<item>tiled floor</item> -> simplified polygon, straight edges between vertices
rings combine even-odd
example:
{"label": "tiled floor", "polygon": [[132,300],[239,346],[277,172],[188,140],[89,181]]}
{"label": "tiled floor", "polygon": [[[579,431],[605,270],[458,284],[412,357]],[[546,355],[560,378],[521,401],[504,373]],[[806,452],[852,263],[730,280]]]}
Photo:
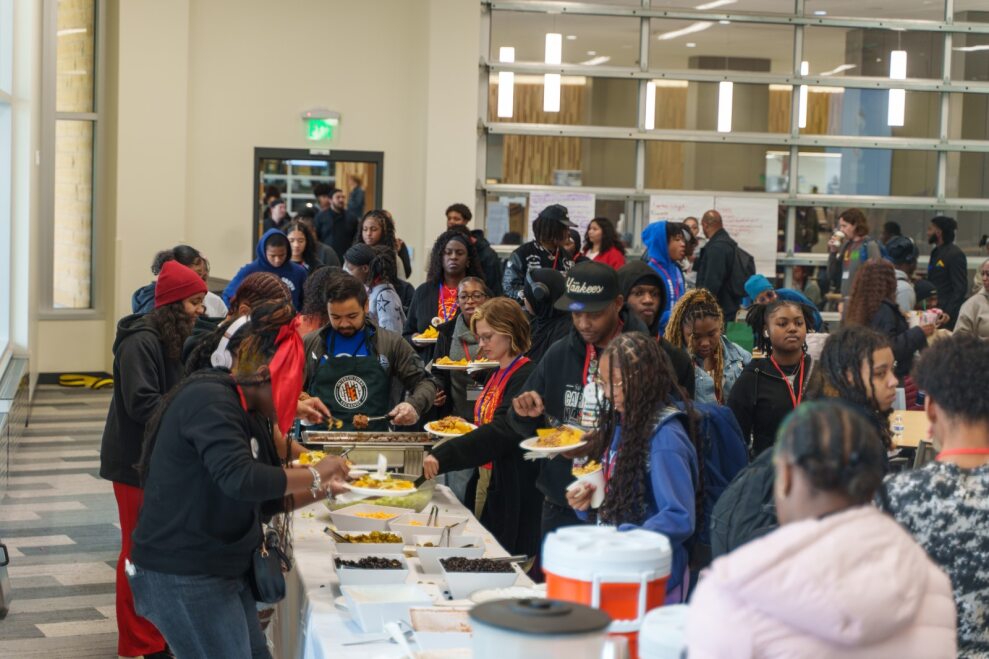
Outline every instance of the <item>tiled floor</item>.
{"label": "tiled floor", "polygon": [[111,393],[40,385],[36,393],[29,426],[13,458],[8,490],[0,506],[0,536],[9,548],[13,600],[7,617],[0,621],[0,657],[116,657],[116,630],[114,600],[115,566],[120,540],[115,503],[110,483],[98,477],[100,440]]}

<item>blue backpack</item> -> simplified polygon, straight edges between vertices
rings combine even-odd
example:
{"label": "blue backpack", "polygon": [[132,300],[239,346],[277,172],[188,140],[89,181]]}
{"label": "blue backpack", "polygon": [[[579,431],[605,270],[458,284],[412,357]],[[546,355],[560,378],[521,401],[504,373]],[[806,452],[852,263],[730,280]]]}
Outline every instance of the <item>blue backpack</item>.
{"label": "blue backpack", "polygon": [[[748,465],[748,452],[742,432],[734,415],[728,407],[712,403],[695,403],[693,407],[697,414],[697,431],[703,453],[704,467],[703,475],[704,497],[703,515],[697,515],[697,541],[704,545],[710,545],[710,527],[709,522],[714,506],[733,478]],[[683,404],[677,404],[678,409],[684,409]]]}

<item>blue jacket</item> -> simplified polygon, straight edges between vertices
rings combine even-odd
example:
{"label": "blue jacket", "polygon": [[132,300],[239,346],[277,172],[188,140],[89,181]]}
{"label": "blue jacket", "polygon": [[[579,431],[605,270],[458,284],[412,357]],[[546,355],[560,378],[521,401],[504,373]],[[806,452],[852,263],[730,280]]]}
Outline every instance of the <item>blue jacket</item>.
{"label": "blue jacket", "polygon": [[307,275],[306,269],[288,259],[283,265],[277,268],[271,265],[265,256],[265,245],[272,235],[283,233],[278,229],[272,228],[265,232],[258,243],[256,249],[256,259],[241,268],[223,291],[222,296],[224,303],[228,305],[245,277],[256,272],[267,272],[277,275],[288,287],[291,292],[293,303],[296,309],[301,309],[302,303],[303,288]]}
{"label": "blue jacket", "polygon": [[666,287],[667,292],[665,304],[661,311],[659,321],[659,334],[663,333],[673,307],[686,290],[686,283],[682,272],[676,262],[672,261],[669,255],[666,227],[666,221],[660,221],[649,224],[644,230],[641,235],[648,254],[648,263],[659,275]]}
{"label": "blue jacket", "polygon": [[[699,475],[697,454],[683,425],[684,415],[674,408],[666,408],[651,440],[650,455],[647,470],[649,477],[645,494],[646,516],[642,524],[623,523],[618,525],[620,532],[639,528],[663,534],[668,538],[672,551],[672,563],[671,574],[667,584],[667,593],[682,584],[685,571],[688,565],[690,542],[694,535],[696,526],[695,493],[698,486]],[[609,457],[613,464],[621,441],[621,429],[619,428],[609,450]],[[578,516],[586,520],[588,514],[578,512]]]}
{"label": "blue jacket", "polygon": [[[730,391],[746,365],[750,362],[752,358],[749,352],[722,336],[723,358],[724,366],[722,387],[723,399],[722,404],[727,402]],[[717,403],[714,380],[703,367],[702,360],[695,358],[695,389],[694,402],[699,403]]]}

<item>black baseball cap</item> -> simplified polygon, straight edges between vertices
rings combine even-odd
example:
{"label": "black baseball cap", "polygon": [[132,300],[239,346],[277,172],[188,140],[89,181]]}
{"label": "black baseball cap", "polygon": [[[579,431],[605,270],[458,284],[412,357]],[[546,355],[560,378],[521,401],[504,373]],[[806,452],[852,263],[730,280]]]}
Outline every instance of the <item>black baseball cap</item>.
{"label": "black baseball cap", "polygon": [[578,225],[570,221],[567,208],[559,204],[552,204],[541,211],[536,219],[547,219],[554,220],[568,227],[576,227]]}
{"label": "black baseball cap", "polygon": [[915,244],[910,238],[902,236],[895,236],[887,242],[885,246],[890,257],[893,263],[898,265],[916,262],[917,257],[917,249]]}
{"label": "black baseball cap", "polygon": [[572,266],[566,276],[564,295],[553,305],[557,310],[573,312],[597,312],[612,304],[619,295],[619,279],[616,271],[608,265],[592,261],[585,261]]}

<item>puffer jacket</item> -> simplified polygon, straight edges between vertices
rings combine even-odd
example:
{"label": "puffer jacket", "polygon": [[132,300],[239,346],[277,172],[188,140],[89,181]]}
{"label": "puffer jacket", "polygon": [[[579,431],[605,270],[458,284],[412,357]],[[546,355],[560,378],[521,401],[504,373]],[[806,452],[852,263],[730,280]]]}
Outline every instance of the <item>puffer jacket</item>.
{"label": "puffer jacket", "polygon": [[845,659],[886,657],[936,659],[956,656],[956,613],[949,578],[932,562],[921,547],[891,518],[869,505],[789,524],[716,560],[702,577],[692,599],[687,622],[686,637],[690,659],[758,657],[840,658]]}

